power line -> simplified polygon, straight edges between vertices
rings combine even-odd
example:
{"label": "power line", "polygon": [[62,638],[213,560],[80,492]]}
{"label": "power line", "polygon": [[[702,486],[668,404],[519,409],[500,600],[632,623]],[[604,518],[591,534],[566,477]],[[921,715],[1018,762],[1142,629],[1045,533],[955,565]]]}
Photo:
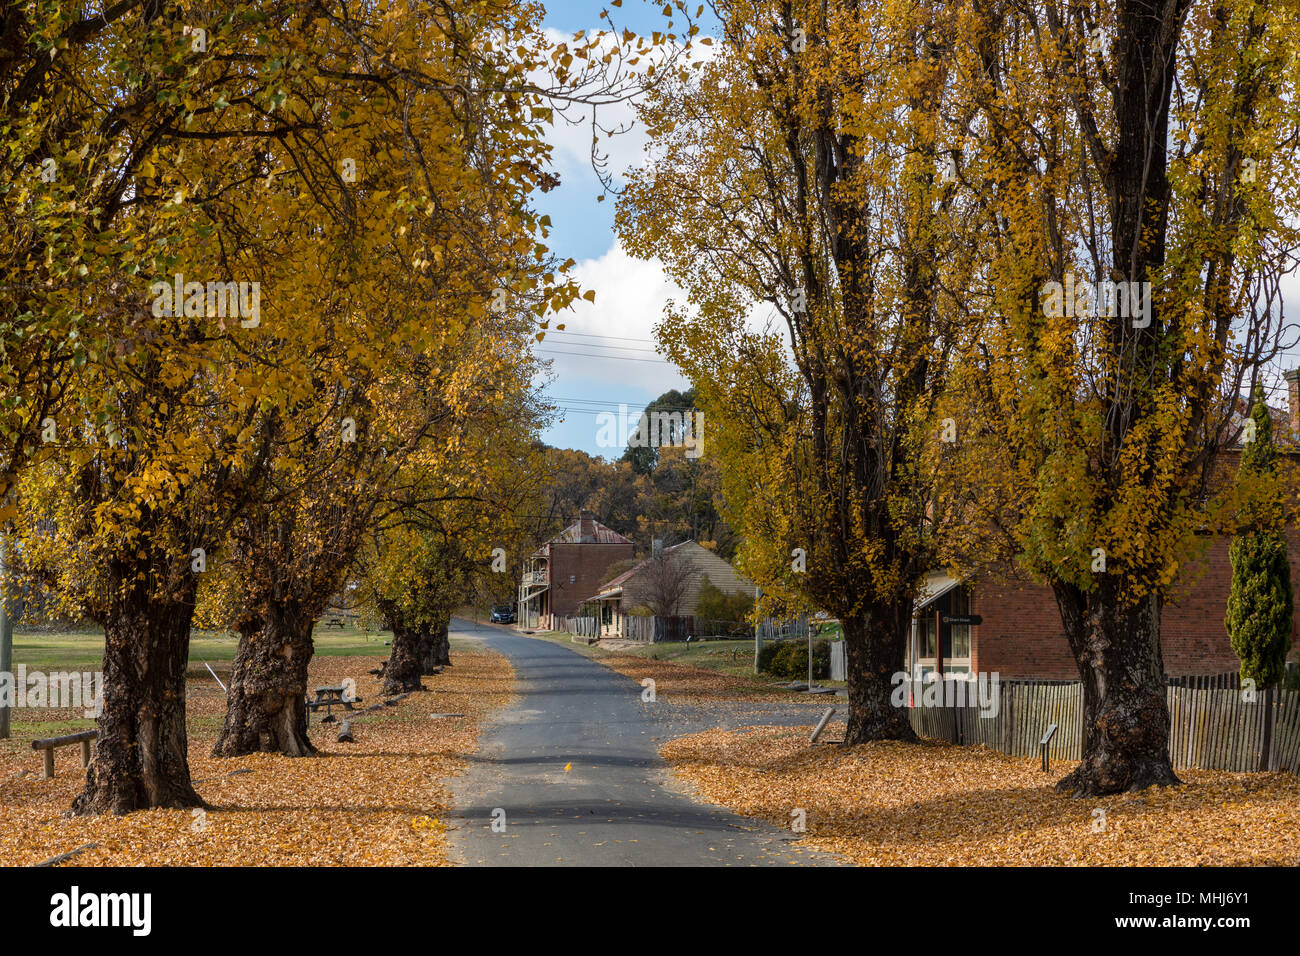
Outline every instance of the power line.
{"label": "power line", "polygon": [[640,342],[650,344],[656,344],[654,340],[643,338],[616,336],[591,333],[573,332],[566,330],[549,330],[547,334],[553,334],[575,336],[590,338],[597,338],[614,339],[624,341]]}
{"label": "power line", "polygon": [[560,355],[571,355],[581,357],[596,358],[610,360],[619,360],[645,362],[650,363],[671,365],[672,363],[666,359],[652,359],[627,356],[603,355],[595,353],[573,352],[568,352],[560,350],[547,350],[547,354]]}
{"label": "power line", "polygon": [[[576,398],[543,395],[547,400],[568,405],[598,405],[603,407],[613,405],[649,405],[656,399],[614,399],[602,398],[598,399]],[[687,406],[663,406],[684,408]]]}
{"label": "power line", "polygon": [[[645,349],[632,346],[606,345],[588,345],[585,343],[574,343],[561,341],[554,344],[586,350],[595,349],[613,350],[635,352],[646,354],[659,354],[657,350],[653,349]],[[548,347],[548,343],[544,340],[537,345],[542,348]],[[593,352],[592,354],[601,354]]]}

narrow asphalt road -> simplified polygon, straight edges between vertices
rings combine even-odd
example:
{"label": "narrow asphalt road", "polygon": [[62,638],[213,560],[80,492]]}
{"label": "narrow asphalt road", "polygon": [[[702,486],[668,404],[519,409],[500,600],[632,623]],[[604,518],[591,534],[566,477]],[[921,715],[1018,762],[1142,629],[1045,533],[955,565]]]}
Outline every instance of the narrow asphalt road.
{"label": "narrow asphalt road", "polygon": [[792,847],[795,834],[700,803],[668,785],[668,770],[656,751],[664,727],[651,709],[661,705],[642,703],[639,683],[561,645],[455,620],[452,634],[476,640],[507,657],[515,670],[519,700],[486,725],[469,773],[452,780],[455,819],[449,835],[454,858],[471,866],[604,866],[823,865],[836,862],[834,857]]}

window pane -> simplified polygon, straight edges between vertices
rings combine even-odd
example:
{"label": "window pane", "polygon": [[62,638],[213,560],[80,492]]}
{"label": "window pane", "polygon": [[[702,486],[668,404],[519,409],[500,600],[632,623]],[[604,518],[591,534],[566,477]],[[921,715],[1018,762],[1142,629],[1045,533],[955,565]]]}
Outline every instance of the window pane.
{"label": "window pane", "polygon": [[951,655],[945,655],[954,658],[969,658],[971,645],[970,625],[953,625],[951,629]]}

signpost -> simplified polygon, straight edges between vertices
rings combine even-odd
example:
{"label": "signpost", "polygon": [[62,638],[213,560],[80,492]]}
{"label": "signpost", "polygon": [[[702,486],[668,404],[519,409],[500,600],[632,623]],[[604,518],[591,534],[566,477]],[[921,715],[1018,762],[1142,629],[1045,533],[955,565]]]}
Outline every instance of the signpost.
{"label": "signpost", "polygon": [[1057,724],[1049,724],[1040,742],[1042,765],[1042,772],[1049,772],[1049,752],[1052,739],[1057,730]]}

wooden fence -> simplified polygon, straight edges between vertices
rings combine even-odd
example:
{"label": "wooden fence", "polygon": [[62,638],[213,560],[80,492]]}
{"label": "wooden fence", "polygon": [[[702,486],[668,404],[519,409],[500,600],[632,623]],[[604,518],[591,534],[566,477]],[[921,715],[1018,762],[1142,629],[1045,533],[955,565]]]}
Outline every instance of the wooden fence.
{"label": "wooden fence", "polygon": [[730,639],[741,640],[754,638],[754,626],[746,622],[741,622],[706,619],[696,616],[689,618],[691,637],[698,639]]}
{"label": "wooden fence", "polygon": [[[1050,749],[1054,760],[1080,760],[1082,749],[1082,684],[1075,682],[1008,680],[984,684],[985,699],[981,702],[976,682],[944,680],[942,692],[937,684],[918,681],[905,682],[910,723],[918,734],[962,744],[982,744],[1014,756],[1038,756],[1040,739],[1051,723],[1058,727]],[[1242,772],[1266,769],[1300,772],[1300,691],[1258,692],[1254,700],[1247,700],[1226,674],[1206,678],[1172,678],[1166,690],[1171,722],[1170,751],[1174,767]],[[1267,756],[1263,753],[1267,721],[1272,724]]]}
{"label": "wooden fence", "polygon": [[599,620],[594,617],[567,617],[562,619],[558,619],[556,629],[574,636],[587,637],[599,637]]}
{"label": "wooden fence", "polygon": [[907,685],[910,723],[919,735],[970,745],[981,744],[1014,756],[1038,756],[1040,738],[1050,723],[1059,727],[1050,751],[1055,759],[1079,759],[1081,754],[1082,687],[1078,682],[1004,681],[982,683],[986,696],[981,707],[980,682],[961,680],[943,680],[941,691],[938,682],[908,681]]}
{"label": "wooden fence", "polygon": [[690,617],[680,616],[636,616],[630,615],[625,618],[625,632],[622,636],[629,640],[649,643],[684,640],[690,635]]}

